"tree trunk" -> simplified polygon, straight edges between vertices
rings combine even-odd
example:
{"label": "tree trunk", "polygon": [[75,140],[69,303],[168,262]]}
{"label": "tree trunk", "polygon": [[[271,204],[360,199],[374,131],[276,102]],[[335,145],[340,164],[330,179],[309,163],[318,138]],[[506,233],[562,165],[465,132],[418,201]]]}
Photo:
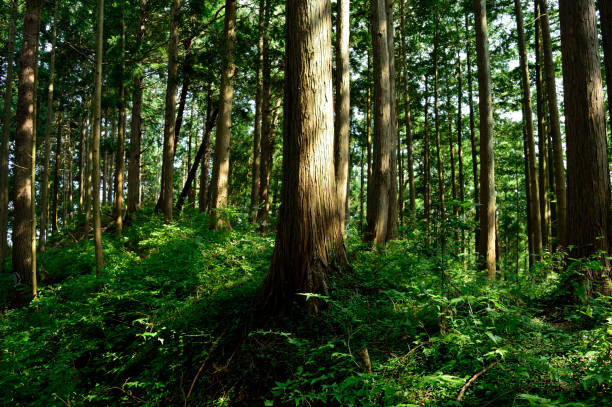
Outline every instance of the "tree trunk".
{"label": "tree trunk", "polygon": [[[200,181],[199,202],[198,204],[199,208],[199,212],[203,213],[206,212],[209,200],[209,173],[210,151],[211,144],[210,139],[210,133],[206,134],[205,130],[202,142],[205,148],[201,163]],[[207,95],[206,121],[208,121],[212,114],[211,109],[212,104],[211,91],[210,86]]]}
{"label": "tree trunk", "polygon": [[564,160],[559,117],[555,76],[555,68],[552,51],[552,44],[546,0],[538,0],[540,8],[540,16],[541,30],[544,54],[545,80],[547,91],[547,97],[548,111],[550,119],[550,131],[552,139],[555,189],[558,237],[561,247],[566,247],[567,243],[567,209]]}
{"label": "tree trunk", "polygon": [[[434,123],[436,143],[437,172],[438,184],[438,193],[440,217],[440,224],[444,225],[445,219],[445,205],[444,182],[444,177],[441,150],[440,128],[439,109],[439,78],[438,65],[439,43],[439,16],[436,11],[434,18],[434,48],[433,52],[434,64]],[[442,249],[444,252],[445,244],[445,231],[442,230],[440,234],[440,238]]]}
{"label": "tree trunk", "polygon": [[[83,238],[87,239],[89,234],[91,212],[92,194],[92,173],[91,169],[92,165],[92,147],[91,149],[92,140],[93,122],[91,125],[86,136],[85,149],[87,158],[85,162],[85,173],[84,210],[84,224],[82,234]],[[88,122],[90,117],[88,111]]]}
{"label": "tree trunk", "polygon": [[261,146],[261,131],[262,109],[263,87],[264,51],[264,29],[268,27],[264,23],[267,15],[266,8],[266,0],[260,0],[259,5],[258,34],[258,54],[257,77],[255,119],[253,137],[253,149],[252,176],[250,206],[250,216],[253,223],[256,219],[257,207],[259,195],[260,182]]}
{"label": "tree trunk", "polygon": [[96,41],[94,85],[93,117],[92,132],[92,175],[94,234],[95,257],[96,273],[98,276],[102,275],[103,271],[102,234],[101,228],[100,207],[100,153],[101,113],[102,79],[103,43],[104,9],[104,0],[97,0],[97,18]]}
{"label": "tree trunk", "polygon": [[527,204],[529,208],[529,213],[531,217],[529,222],[532,232],[530,236],[531,242],[531,247],[534,252],[530,252],[530,256],[535,254],[537,259],[541,260],[542,244],[541,222],[539,209],[540,205],[536,161],[535,143],[534,138],[533,115],[528,63],[526,45],[521,2],[520,0],[514,0],[515,12],[517,27],[520,63],[523,96],[522,98],[524,131],[527,155],[526,159],[528,167],[527,188],[529,191],[529,198]]}
{"label": "tree trunk", "polygon": [[288,311],[295,300],[302,302],[309,310],[317,312],[320,301],[295,294],[302,293],[327,294],[329,289],[328,275],[334,262],[344,255],[343,236],[338,219],[338,206],[333,155],[334,131],[332,77],[331,16],[330,0],[294,0],[286,3],[286,62],[283,153],[283,165],[282,202],[274,252],[270,272],[264,284],[263,301],[266,308],[274,312]]}
{"label": "tree trunk", "polygon": [[407,155],[407,160],[406,165],[408,169],[409,203],[411,221],[414,221],[416,206],[416,197],[415,186],[414,167],[413,148],[411,114],[411,100],[409,90],[407,51],[406,39],[408,35],[406,26],[405,7],[405,0],[400,0],[400,15],[401,39],[400,43],[401,47],[401,57],[404,79],[403,83],[404,87],[403,91],[405,111],[405,117],[404,115]]}
{"label": "tree trunk", "polygon": [[345,231],[345,203],[347,199],[347,188],[349,181],[349,154],[350,120],[350,77],[349,54],[350,0],[338,0],[337,10],[336,41],[336,79],[335,120],[334,158],[338,205],[341,230]]}
{"label": "tree trunk", "polygon": [[64,126],[63,121],[63,114],[61,113],[57,124],[56,137],[55,162],[53,187],[52,218],[51,216],[52,232],[58,232],[58,212],[59,202],[60,174],[62,166],[62,135]]}
{"label": "tree trunk", "polygon": [[388,31],[387,14],[385,0],[372,0],[372,30],[374,73],[374,127],[373,150],[373,167],[368,189],[367,221],[368,225],[366,240],[370,241],[375,245],[385,244],[388,236],[389,209],[390,205],[389,198],[389,191],[391,182],[391,151],[393,147],[391,128],[391,103],[390,96],[391,88],[389,70],[390,59],[388,43]]}
{"label": "tree trunk", "polygon": [[597,3],[599,9],[603,51],[604,55],[604,63],[606,75],[606,85],[608,97],[609,121],[612,127],[612,97],[611,99],[612,91],[612,3],[608,0],[599,0]]}
{"label": "tree trunk", "polygon": [[[453,215],[458,218],[458,212],[459,208],[457,204],[458,198],[457,177],[456,164],[456,160],[454,144],[453,137],[453,130],[452,126],[453,122],[453,110],[451,97],[451,93],[449,92],[447,97],[448,109],[447,114],[449,137],[449,151],[450,155],[451,177],[451,189],[452,197],[454,202],[453,207]],[[450,84],[447,80],[447,86],[450,91]]]}
{"label": "tree trunk", "polygon": [[81,120],[80,130],[79,135],[80,135],[79,142],[79,162],[78,171],[79,187],[78,191],[79,195],[79,210],[82,211],[84,198],[84,188],[85,166],[85,151],[84,147],[85,145],[86,133],[88,124],[87,111],[84,116]]}
{"label": "tree trunk", "polygon": [[430,244],[431,240],[431,214],[432,210],[431,207],[432,203],[431,196],[431,166],[430,127],[429,104],[429,86],[428,77],[426,74],[425,79],[425,88],[424,127],[424,169],[425,175],[424,183],[425,189],[424,200],[424,204],[426,223],[427,243]]}
{"label": "tree trunk", "polygon": [[233,51],[235,46],[236,28],[236,18],[237,0],[225,0],[225,57],[220,90],[219,113],[217,118],[215,152],[212,175],[210,209],[212,214],[210,227],[214,229],[225,228],[232,229],[228,219],[216,211],[227,207],[228,201],[229,167],[231,127],[231,118],[233,102],[235,65]]}
{"label": "tree trunk", "polygon": [[[477,254],[480,250],[480,186],[478,166],[478,155],[475,131],[475,116],[473,102],[473,82],[470,40],[466,40],[466,44],[468,87],[469,120],[471,149],[474,192],[475,216],[476,223],[475,236],[475,247]],[[466,38],[470,39],[470,33],[468,16],[466,13],[465,20]]]}
{"label": "tree trunk", "polygon": [[[579,270],[585,274],[578,278],[578,284],[584,284],[588,296],[597,293],[610,296],[612,290],[609,261],[606,256],[610,248],[610,180],[608,171],[607,148],[601,69],[598,45],[597,16],[594,2],[589,0],[560,0],[560,12],[565,108],[566,117],[569,214],[569,244],[572,249],[570,253],[571,257],[580,259],[595,255],[601,258],[604,265],[603,270],[585,269]],[[600,257],[600,250],[606,254]]]}
{"label": "tree trunk", "polygon": [[166,222],[171,222],[173,217],[172,211],[173,207],[173,181],[174,171],[173,164],[175,152],[176,98],[178,66],[178,53],[179,27],[178,16],[181,6],[181,0],[174,0],[172,4],[170,18],[170,36],[168,44],[168,73],[166,93],[165,112],[164,141],[162,171],[162,185],[160,197],[161,207]]}
{"label": "tree trunk", "polygon": [[480,128],[480,195],[481,209],[480,214],[481,244],[480,253],[484,258],[490,281],[494,280],[496,271],[495,234],[496,200],[494,177],[494,159],[492,125],[493,121],[493,114],[491,90],[491,80],[486,9],[486,0],[474,0],[476,42],[479,92]]}
{"label": "tree trunk", "polygon": [[40,227],[39,248],[40,252],[45,252],[46,248],[46,243],[48,228],[49,176],[50,154],[50,147],[51,131],[55,123],[55,117],[53,108],[54,100],[54,86],[57,30],[57,18],[59,2],[56,0],[54,9],[50,59],[49,70],[48,98],[47,103],[47,112],[44,145],[43,170],[41,186],[41,218]]}
{"label": "tree trunk", "polygon": [[390,167],[389,171],[390,177],[388,196],[389,207],[388,212],[387,230],[386,241],[393,239],[397,236],[398,228],[398,218],[397,169],[396,138],[397,126],[396,103],[395,80],[395,63],[394,40],[393,5],[393,0],[386,0],[387,24],[387,34],[389,81],[389,95],[388,95],[390,110],[390,117],[388,135],[390,150]]}
{"label": "tree trunk", "polygon": [[274,152],[276,131],[274,130],[278,120],[282,99],[280,98],[277,99],[274,113],[274,117],[271,121],[271,112],[269,106],[270,96],[266,96],[271,90],[264,85],[264,99],[269,101],[264,103],[262,134],[262,155],[260,173],[260,191],[258,217],[258,222],[261,223],[261,231],[266,232],[269,226],[267,220],[270,208],[270,183]]}
{"label": "tree trunk", "polygon": [[3,269],[3,265],[8,249],[8,214],[9,192],[8,170],[9,158],[9,145],[13,83],[15,34],[16,30],[17,6],[17,0],[11,0],[11,12],[8,30],[7,53],[7,66],[3,113],[2,139],[0,141],[0,273]]}
{"label": "tree trunk", "polygon": [[32,196],[32,170],[34,163],[32,155],[33,148],[36,102],[36,71],[38,51],[38,40],[41,5],[40,0],[27,0],[23,31],[23,42],[20,60],[16,123],[15,148],[15,162],[13,167],[14,187],[14,220],[12,234],[13,247],[12,258],[13,270],[19,277],[21,282],[35,288],[36,280],[36,274],[32,267],[35,261],[33,250],[33,237],[32,232],[34,196]]}
{"label": "tree trunk", "polygon": [[121,29],[120,40],[121,51],[119,94],[119,115],[116,158],[115,173],[115,185],[114,214],[117,237],[122,237],[123,221],[123,182],[125,159],[125,142],[126,112],[125,89],[124,83],[125,77],[125,30],[126,30],[123,10],[125,6],[124,0],[121,0],[121,18],[120,25]]}
{"label": "tree trunk", "polygon": [[[140,204],[140,173],[141,151],[142,123],[141,112],[142,114],[142,101],[144,74],[140,72],[134,76],[133,82],[132,105],[130,136],[129,158],[128,171],[128,198],[127,209],[129,213],[136,212]],[[146,19],[145,16],[146,0],[141,0],[140,13],[140,30],[136,40],[137,41],[136,50],[140,51],[144,40]]]}

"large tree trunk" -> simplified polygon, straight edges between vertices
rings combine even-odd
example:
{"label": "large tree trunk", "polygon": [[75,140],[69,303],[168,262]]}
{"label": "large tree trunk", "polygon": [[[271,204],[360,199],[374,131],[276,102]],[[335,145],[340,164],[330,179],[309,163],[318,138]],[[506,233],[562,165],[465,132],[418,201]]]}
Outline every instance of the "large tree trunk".
{"label": "large tree trunk", "polygon": [[50,147],[51,131],[55,123],[55,118],[53,106],[54,102],[54,86],[57,30],[57,18],[59,1],[56,1],[54,10],[50,60],[49,69],[49,77],[46,124],[44,143],[43,171],[41,185],[41,218],[40,227],[39,248],[40,252],[45,252],[46,248],[46,243],[48,228],[49,176],[50,154]]}
{"label": "large tree trunk", "polygon": [[[475,217],[476,222],[475,239],[475,250],[478,254],[480,248],[480,187],[478,165],[478,155],[475,131],[475,117],[473,99],[473,82],[470,40],[466,40],[466,44],[468,87],[469,120],[470,136],[472,163],[472,167],[474,191]],[[466,38],[470,39],[470,34],[468,14],[465,14],[465,22]]]}
{"label": "large tree trunk", "polygon": [[391,180],[391,151],[393,147],[391,128],[391,103],[390,96],[391,88],[389,70],[390,61],[387,29],[388,31],[386,4],[386,0],[372,0],[372,30],[374,73],[374,122],[373,161],[372,172],[368,187],[367,221],[368,227],[365,238],[375,245],[386,243],[388,233],[389,211],[389,192]]}
{"label": "large tree trunk", "polygon": [[494,158],[492,129],[493,125],[493,116],[491,86],[491,79],[486,8],[486,0],[474,0],[476,43],[478,72],[479,94],[480,128],[480,200],[481,206],[480,217],[481,239],[480,253],[484,258],[490,281],[494,280],[496,272],[495,228],[496,210],[496,198],[494,178]]}
{"label": "large tree trunk", "polygon": [[168,44],[168,73],[166,93],[165,114],[164,139],[162,171],[162,185],[160,197],[161,206],[166,222],[172,221],[173,216],[172,212],[173,206],[173,179],[174,175],[173,166],[175,151],[176,99],[177,86],[179,27],[178,16],[181,6],[181,0],[174,0],[172,4],[170,18],[170,36]]}
{"label": "large tree trunk", "polygon": [[266,7],[267,3],[266,0],[260,0],[259,5],[258,34],[258,57],[257,74],[256,103],[253,138],[252,175],[250,206],[250,216],[253,223],[256,219],[257,208],[260,186],[261,143],[262,100],[263,98],[263,80],[264,58],[264,29],[267,29],[265,22],[267,14]]}
{"label": "large tree trunk", "polygon": [[[142,112],[142,101],[144,74],[139,72],[133,79],[132,108],[131,117],[128,175],[128,198],[127,209],[129,213],[136,212],[140,204],[140,172],[141,150],[142,122],[141,114]],[[146,19],[145,14],[146,0],[141,0],[140,13],[141,11],[140,24],[140,30],[138,35],[136,49],[140,51],[144,40]]]}
{"label": "large tree trunk", "polygon": [[567,244],[567,204],[563,150],[561,135],[555,76],[555,68],[552,51],[552,44],[546,0],[539,0],[540,12],[541,31],[543,42],[544,56],[545,78],[547,93],[548,110],[550,119],[550,130],[552,141],[553,153],[555,194],[556,200],[557,225],[559,244],[564,248]]}
{"label": "large tree trunk", "polygon": [[310,310],[316,312],[319,304],[318,300],[295,295],[301,293],[327,294],[329,289],[328,276],[333,263],[344,254],[342,230],[338,221],[339,205],[336,198],[335,172],[333,156],[334,134],[332,77],[331,6],[329,0],[295,0],[286,3],[286,68],[285,87],[282,202],[275,246],[270,272],[264,284],[263,299],[266,308],[272,311],[288,311],[293,301],[302,300]]}
{"label": "large tree trunk", "polygon": [[0,141],[0,272],[2,271],[4,260],[6,256],[8,248],[8,214],[9,192],[8,174],[10,125],[11,121],[11,107],[13,86],[14,55],[17,9],[17,0],[11,0],[11,13],[8,30],[7,53],[7,66],[3,113],[2,139]]}
{"label": "large tree trunk", "polygon": [[123,226],[123,182],[125,159],[125,142],[126,112],[125,89],[124,83],[125,77],[125,22],[123,9],[125,5],[123,0],[121,2],[122,7],[120,24],[121,28],[120,40],[121,48],[119,95],[119,118],[118,129],[117,146],[115,171],[115,185],[114,214],[117,236],[121,238]]}
{"label": "large tree trunk", "polygon": [[[580,259],[610,251],[610,233],[611,229],[610,208],[610,180],[608,170],[606,133],[601,72],[598,44],[597,17],[594,1],[588,0],[560,0],[560,13],[566,122],[567,146],[569,221],[569,244],[571,257]],[[601,259],[604,264],[603,270],[585,269],[580,271],[584,273],[579,282],[586,285],[587,295],[598,293],[605,295],[611,295],[610,265],[605,254]]]}
{"label": "large tree trunk", "polygon": [[349,63],[350,7],[350,0],[338,0],[338,5],[336,33],[336,88],[335,111],[335,130],[334,155],[337,196],[341,229],[345,230],[345,204],[348,195],[349,171],[349,148],[350,126],[350,68]]}
{"label": "large tree trunk", "polygon": [[32,170],[34,163],[32,153],[33,149],[36,102],[36,71],[38,51],[38,40],[41,5],[40,0],[27,0],[23,31],[23,42],[20,60],[15,143],[15,163],[13,167],[14,187],[14,201],[13,246],[12,259],[13,269],[23,283],[33,286],[35,293],[36,274],[32,267],[35,261],[33,250],[33,237],[32,232],[34,196],[32,194]]}
{"label": "large tree trunk", "polygon": [[96,273],[99,277],[103,272],[102,232],[101,228],[100,207],[100,143],[101,121],[102,71],[103,49],[104,5],[104,0],[97,0],[97,18],[96,41],[94,85],[93,117],[92,132],[92,184],[94,228],[95,261],[96,269]]}
{"label": "large tree trunk", "polygon": [[612,2],[609,0],[599,0],[598,5],[600,17],[600,23],[604,56],[604,63],[606,75],[606,85],[608,97],[609,121],[612,127],[612,45]]}
{"label": "large tree trunk", "polygon": [[225,0],[225,58],[220,91],[219,110],[216,127],[215,151],[212,175],[210,209],[212,214],[210,227],[215,229],[224,228],[231,228],[229,220],[216,211],[227,207],[228,202],[229,169],[231,126],[231,119],[233,102],[235,66],[233,49],[235,45],[237,0]]}
{"label": "large tree trunk", "polygon": [[540,208],[535,145],[534,137],[533,116],[531,97],[531,93],[526,45],[521,2],[520,0],[514,0],[517,27],[521,74],[523,96],[522,99],[524,131],[527,155],[526,159],[528,168],[527,185],[529,192],[528,204],[530,219],[529,225],[532,233],[529,236],[533,252],[530,252],[530,256],[535,254],[537,259],[541,259],[542,243],[541,222],[539,208]]}
{"label": "large tree trunk", "polygon": [[397,155],[396,137],[397,127],[395,77],[394,27],[393,18],[393,0],[386,0],[387,24],[387,37],[388,57],[389,63],[388,67],[389,71],[389,95],[388,95],[390,110],[389,132],[388,134],[390,149],[390,170],[389,168],[390,180],[388,194],[389,207],[388,212],[387,231],[386,240],[391,240],[397,236],[398,228],[398,224],[397,163]]}

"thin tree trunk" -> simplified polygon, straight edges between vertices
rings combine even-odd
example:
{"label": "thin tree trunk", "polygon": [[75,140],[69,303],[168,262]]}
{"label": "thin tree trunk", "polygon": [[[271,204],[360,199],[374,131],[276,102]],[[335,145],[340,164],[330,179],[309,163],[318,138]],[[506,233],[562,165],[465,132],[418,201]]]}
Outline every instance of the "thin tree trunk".
{"label": "thin tree trunk", "polygon": [[492,127],[493,123],[493,114],[491,90],[491,78],[486,7],[486,0],[474,0],[476,42],[478,69],[480,124],[480,183],[481,187],[480,194],[481,209],[480,213],[481,243],[480,253],[484,258],[490,281],[495,279],[496,270],[495,229],[496,207],[496,198],[494,178],[494,159]]}
{"label": "thin tree trunk", "polygon": [[[480,185],[478,165],[478,159],[479,155],[477,149],[477,145],[475,131],[475,118],[473,98],[473,82],[470,40],[466,40],[466,49],[468,74],[468,93],[469,115],[470,139],[471,146],[472,166],[474,190],[475,218],[476,222],[475,237],[475,251],[478,253],[480,249],[480,238],[481,234],[480,229]],[[466,13],[465,18],[466,39],[470,39],[470,33],[468,16]]]}
{"label": "thin tree trunk", "polygon": [[[202,141],[205,149],[201,163],[200,181],[199,202],[199,212],[203,213],[206,212],[209,200],[209,173],[210,151],[211,144],[210,139],[210,134],[206,135],[206,131]],[[210,86],[207,93],[206,121],[208,121],[212,113],[211,109],[212,105],[211,91]]]}
{"label": "thin tree trunk", "polygon": [[[569,244],[572,249],[570,253],[571,257],[581,259],[594,255],[598,255],[603,263],[603,270],[584,268],[574,279],[585,286],[587,297],[598,293],[609,296],[612,292],[612,283],[610,279],[610,263],[606,256],[610,248],[611,221],[610,216],[610,181],[607,157],[607,143],[601,72],[598,44],[597,15],[594,2],[589,0],[560,0],[560,12],[563,74],[566,119],[569,211]],[[600,250],[606,254],[599,256]]]}
{"label": "thin tree trunk", "polygon": [[539,0],[540,8],[540,12],[541,32],[543,41],[545,76],[545,81],[547,89],[547,96],[548,110],[550,118],[550,131],[552,140],[555,184],[555,191],[558,235],[559,239],[559,243],[561,247],[567,247],[567,205],[563,148],[560,125],[555,77],[555,68],[552,51],[552,44],[546,0]]}
{"label": "thin tree trunk", "polygon": [[535,144],[534,138],[533,115],[527,54],[522,12],[522,8],[520,0],[514,0],[518,37],[521,75],[523,96],[522,100],[523,110],[524,131],[525,141],[527,146],[526,150],[528,154],[526,158],[528,165],[528,179],[527,188],[529,191],[529,198],[527,204],[529,208],[530,222],[532,233],[531,237],[532,241],[531,245],[534,252],[530,252],[530,256],[534,253],[539,261],[541,258],[540,254],[542,251],[542,241],[541,224],[539,208],[540,206],[537,174]]}
{"label": "thin tree trunk", "polygon": [[372,178],[368,188],[368,203],[367,207],[368,229],[365,238],[376,246],[386,243],[388,234],[389,210],[390,206],[389,195],[391,180],[391,152],[393,148],[391,129],[391,103],[390,96],[391,88],[389,70],[390,59],[388,43],[388,31],[387,14],[385,0],[373,0],[372,5],[372,30],[374,73],[374,125]]}
{"label": "thin tree trunk", "polygon": [[219,111],[216,127],[215,153],[212,173],[210,209],[212,214],[210,227],[215,229],[224,228],[232,229],[228,219],[216,211],[227,207],[228,201],[229,167],[231,127],[231,119],[233,102],[235,65],[233,52],[235,44],[236,30],[236,18],[237,0],[225,0],[225,57],[220,90]]}
{"label": "thin tree trunk", "polygon": [[430,127],[429,104],[429,86],[428,77],[426,74],[425,79],[425,93],[424,122],[424,165],[425,177],[424,181],[425,189],[424,204],[426,223],[427,243],[430,244],[431,240],[431,214],[432,210],[431,205],[432,205],[431,192],[431,166]]}
{"label": "thin tree trunk", "polygon": [[102,275],[104,265],[103,261],[102,242],[101,220],[100,215],[100,159],[101,105],[103,46],[104,6],[104,0],[97,0],[97,18],[96,43],[94,85],[93,119],[92,130],[92,173],[94,236],[96,275]]}
{"label": "thin tree trunk", "polygon": [[52,212],[51,223],[53,232],[58,232],[58,217],[60,178],[60,174],[62,166],[62,136],[64,125],[62,112],[60,115],[57,126],[56,135],[55,163],[53,187],[52,206]]}
{"label": "thin tree trunk", "polygon": [[13,270],[19,277],[22,283],[32,286],[34,295],[36,294],[36,275],[32,267],[34,263],[32,225],[35,220],[32,216],[33,212],[34,198],[32,194],[32,171],[34,163],[32,155],[33,148],[36,102],[36,71],[38,51],[38,40],[41,5],[40,0],[27,0],[23,31],[23,42],[20,60],[15,142],[15,163],[13,167],[14,187],[14,220],[12,233],[13,247],[12,258]]}
{"label": "thin tree trunk", "polygon": [[406,0],[400,0],[400,15],[401,39],[400,43],[401,47],[401,57],[404,79],[403,83],[404,87],[403,91],[405,112],[404,120],[405,122],[405,127],[407,155],[408,180],[409,192],[409,204],[411,221],[414,221],[416,206],[416,195],[415,186],[414,167],[413,148],[411,114],[411,101],[409,89],[407,50],[406,39],[408,36],[406,25],[405,6]]}
{"label": "thin tree trunk", "polygon": [[350,0],[338,0],[337,10],[336,43],[336,82],[335,115],[335,126],[334,157],[338,207],[338,215],[342,231],[345,229],[346,210],[345,205],[348,196],[349,170],[350,105],[350,75],[349,56]]}
{"label": "thin tree trunk", "polygon": [[[434,18],[434,48],[433,52],[434,64],[434,123],[436,143],[437,172],[438,184],[438,193],[440,217],[440,224],[444,225],[446,214],[445,209],[444,177],[441,150],[440,128],[439,109],[439,86],[438,57],[439,51],[439,16],[436,11]],[[445,231],[442,229],[440,236],[442,251],[444,251],[445,245]]]}
{"label": "thin tree trunk", "polygon": [[65,186],[66,199],[64,203],[65,207],[66,207],[65,212],[67,216],[64,217],[64,224],[66,224],[68,219],[71,219],[73,214],[73,164],[73,148],[70,125],[67,132],[67,159],[65,160],[66,166],[66,188]]}
{"label": "thin tree trunk", "polygon": [[343,235],[337,218],[338,214],[333,154],[334,134],[332,75],[331,10],[330,0],[294,0],[286,3],[286,84],[285,89],[282,202],[275,246],[270,272],[264,284],[263,301],[266,308],[272,311],[289,311],[294,300],[300,300],[310,311],[317,312],[320,301],[295,295],[299,293],[327,294],[329,289],[328,276],[333,263],[344,256]]}
{"label": "thin tree trunk", "polygon": [[171,222],[173,218],[173,179],[174,175],[173,166],[175,151],[176,100],[178,65],[178,53],[179,31],[178,15],[181,7],[181,0],[174,0],[172,4],[170,18],[170,36],[168,44],[168,73],[166,93],[165,114],[164,139],[162,171],[162,185],[160,197],[161,207],[166,222]]}
{"label": "thin tree trunk", "polygon": [[[144,74],[140,72],[134,76],[133,82],[132,105],[130,135],[129,160],[128,169],[128,202],[127,207],[128,213],[136,212],[140,205],[140,170],[141,154],[142,120],[141,116],[142,110],[142,103]],[[146,23],[145,13],[146,3],[147,0],[141,0],[140,5],[140,29],[136,40],[137,42],[136,46],[137,52],[141,50],[144,39]]]}
{"label": "thin tree trunk", "polygon": [[125,30],[126,30],[123,10],[125,6],[124,0],[121,0],[121,18],[120,25],[121,29],[120,40],[121,51],[119,94],[119,115],[116,158],[115,173],[115,185],[114,214],[117,237],[122,237],[123,221],[123,192],[125,156],[125,142],[126,112],[125,89],[124,83],[125,79]]}
{"label": "thin tree trunk", "polygon": [[79,201],[79,210],[82,211],[83,204],[84,198],[84,189],[85,167],[85,150],[84,150],[86,134],[86,129],[88,125],[87,112],[81,120],[80,129],[79,136],[80,134],[79,143],[79,162],[78,171],[79,187],[78,191]]}
{"label": "thin tree trunk", "polygon": [[7,66],[3,113],[2,139],[0,141],[0,273],[3,269],[3,265],[8,249],[8,218],[9,186],[8,177],[10,125],[11,121],[11,109],[13,85],[14,57],[15,35],[16,29],[17,7],[17,0],[11,0],[11,12],[8,30],[7,53]]}
{"label": "thin tree trunk", "polygon": [[[85,215],[83,230],[83,238],[88,239],[89,234],[92,198],[92,149],[92,140],[93,122],[87,132],[85,146],[87,159],[85,163],[85,180],[84,203],[84,217]],[[91,112],[88,112],[88,123]]]}
{"label": "thin tree trunk", "polygon": [[390,176],[388,199],[389,203],[386,241],[393,239],[397,236],[398,228],[398,219],[397,168],[396,139],[397,125],[395,79],[395,62],[394,41],[393,0],[386,0],[387,22],[387,34],[389,81],[389,94],[388,96],[390,108],[390,117],[388,134],[390,150],[390,168],[389,172]]}
{"label": "thin tree trunk", "polygon": [[[267,220],[270,208],[270,183],[274,152],[276,132],[274,130],[278,121],[282,99],[278,97],[274,113],[274,118],[270,122],[271,114],[268,104],[264,103],[262,143],[262,156],[260,172],[260,190],[258,218],[258,222],[261,223],[261,231],[266,232],[268,228]],[[270,90],[266,90],[264,85],[264,94]],[[269,98],[264,95],[264,98]]]}
{"label": "thin tree trunk", "polygon": [[[447,101],[448,105],[448,110],[447,114],[449,137],[449,145],[451,173],[451,189],[452,197],[454,202],[453,207],[453,215],[458,218],[459,212],[459,206],[457,205],[458,197],[457,179],[456,162],[454,143],[452,135],[453,135],[453,130],[452,126],[453,122],[453,112],[451,96],[450,92],[449,92]],[[450,85],[447,81],[447,85],[450,91]]]}

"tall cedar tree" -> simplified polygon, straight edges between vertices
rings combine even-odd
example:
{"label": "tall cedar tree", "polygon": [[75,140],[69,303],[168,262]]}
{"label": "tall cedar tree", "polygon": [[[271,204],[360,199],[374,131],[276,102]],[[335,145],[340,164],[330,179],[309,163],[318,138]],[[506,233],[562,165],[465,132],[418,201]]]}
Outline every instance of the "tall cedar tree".
{"label": "tall cedar tree", "polygon": [[[610,210],[610,183],[607,156],[607,144],[600,59],[598,45],[597,16],[594,2],[589,0],[560,0],[560,11],[563,75],[566,121],[567,145],[567,162],[569,225],[569,247],[573,247],[570,254],[573,258],[583,258],[609,252],[611,227]],[[588,296],[597,293],[611,295],[610,262],[605,255],[600,257],[604,264],[603,270],[583,269],[580,283],[585,283]]]}
{"label": "tall cedar tree", "polygon": [[[264,284],[263,299],[265,306],[272,311],[286,311],[293,301],[306,298],[295,294],[302,293],[326,294],[329,288],[328,277],[332,265],[340,256],[344,256],[342,231],[340,227],[333,155],[334,135],[332,76],[331,5],[329,0],[295,0],[286,2],[286,69],[284,107],[283,166],[282,200],[274,252],[270,271]],[[309,309],[316,312],[319,304],[314,298],[305,302]]]}
{"label": "tall cedar tree", "polygon": [[125,41],[126,43],[125,33],[126,29],[124,12],[125,6],[124,0],[121,1],[120,40],[120,50],[121,54],[120,58],[119,96],[119,115],[115,173],[115,184],[114,215],[117,235],[121,238],[123,225],[123,188],[125,146],[126,112],[125,87]]}

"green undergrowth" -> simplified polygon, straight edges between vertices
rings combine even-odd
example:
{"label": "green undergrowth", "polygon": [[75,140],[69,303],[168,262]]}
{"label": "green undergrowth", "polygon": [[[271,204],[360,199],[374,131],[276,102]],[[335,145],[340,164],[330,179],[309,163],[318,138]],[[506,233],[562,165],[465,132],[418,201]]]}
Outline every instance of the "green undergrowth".
{"label": "green undergrowth", "polygon": [[[7,406],[285,406],[451,406],[455,405],[580,406],[612,405],[612,312],[608,299],[599,299],[581,307],[558,306],[551,300],[559,282],[553,274],[548,280],[508,272],[505,279],[491,285],[459,257],[444,256],[424,245],[422,235],[411,235],[375,252],[367,249],[352,230],[346,248],[354,270],[332,276],[330,296],[320,297],[327,306],[319,316],[296,313],[279,317],[267,316],[257,310],[258,294],[271,258],[275,236],[256,233],[241,214],[234,214],[233,231],[209,232],[207,216],[188,211],[172,225],[164,225],[160,218],[146,211],[131,220],[121,240],[112,237],[110,230],[104,237],[105,268],[103,277],[94,276],[92,242],[63,239],[39,256],[40,297],[26,306],[6,305],[0,317],[0,405]],[[480,373],[465,389],[460,403],[456,401],[469,379]],[[365,369],[366,349],[373,372]],[[5,292],[10,282],[1,280]]]}

